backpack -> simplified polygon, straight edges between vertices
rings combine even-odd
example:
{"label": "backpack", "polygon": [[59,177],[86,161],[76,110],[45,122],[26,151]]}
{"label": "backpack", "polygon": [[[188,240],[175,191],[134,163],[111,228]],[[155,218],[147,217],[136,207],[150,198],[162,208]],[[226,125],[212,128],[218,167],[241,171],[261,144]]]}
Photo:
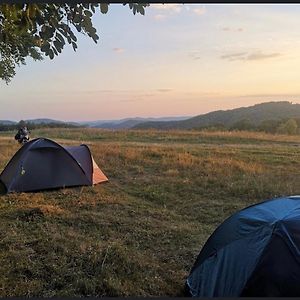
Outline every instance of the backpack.
{"label": "backpack", "polygon": [[20,133],[18,132],[15,136],[15,140],[19,140],[20,138]]}

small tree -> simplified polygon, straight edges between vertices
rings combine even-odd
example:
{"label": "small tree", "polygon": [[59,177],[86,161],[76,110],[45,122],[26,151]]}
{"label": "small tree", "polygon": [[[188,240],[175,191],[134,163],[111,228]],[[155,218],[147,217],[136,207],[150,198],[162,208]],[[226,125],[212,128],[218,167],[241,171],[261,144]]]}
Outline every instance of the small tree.
{"label": "small tree", "polygon": [[298,126],[297,122],[293,119],[290,119],[285,122],[280,124],[280,125],[277,130],[277,133],[293,135],[298,133]]}
{"label": "small tree", "polygon": [[250,130],[248,131],[254,130],[256,129],[254,124],[248,119],[244,119],[240,120],[234,123],[230,128],[230,130],[241,130],[239,131],[246,130]]}
{"label": "small tree", "polygon": [[21,128],[28,125],[26,123],[24,120],[20,120],[17,126],[17,128]]}
{"label": "small tree", "polygon": [[276,131],[278,127],[281,122],[278,120],[263,120],[258,127],[259,132],[260,131],[263,131],[269,133],[276,133]]}

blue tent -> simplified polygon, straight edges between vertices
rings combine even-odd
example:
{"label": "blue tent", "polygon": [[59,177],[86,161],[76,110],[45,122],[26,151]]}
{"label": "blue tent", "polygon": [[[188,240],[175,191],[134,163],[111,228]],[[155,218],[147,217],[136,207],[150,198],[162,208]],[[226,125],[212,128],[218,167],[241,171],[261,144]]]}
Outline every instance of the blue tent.
{"label": "blue tent", "polygon": [[64,147],[53,141],[45,138],[37,138],[23,145],[15,154],[8,163],[0,175],[0,187],[3,186],[7,193],[14,192],[28,192],[67,187],[87,185],[91,186],[98,183],[104,182],[108,180],[95,162],[88,146],[84,145],[68,147]]}
{"label": "blue tent", "polygon": [[251,297],[260,296],[300,296],[300,196],[292,196],[267,201],[248,207],[236,213],[224,221],[209,238],[199,254],[186,282],[186,291],[190,296],[203,297],[230,297],[247,296]]}

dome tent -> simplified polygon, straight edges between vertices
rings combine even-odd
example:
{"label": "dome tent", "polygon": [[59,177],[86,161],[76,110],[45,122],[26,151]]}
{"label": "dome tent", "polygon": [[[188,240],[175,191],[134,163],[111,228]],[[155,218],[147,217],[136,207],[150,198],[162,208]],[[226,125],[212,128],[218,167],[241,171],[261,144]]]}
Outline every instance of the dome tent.
{"label": "dome tent", "polygon": [[224,221],[209,238],[200,253],[186,281],[186,291],[188,295],[199,297],[231,297],[246,296],[250,297],[265,296],[300,296],[300,195],[266,201],[249,207],[236,213]]}
{"label": "dome tent", "polygon": [[83,145],[72,147],[64,147],[53,141],[45,138],[37,138],[25,144],[16,152],[0,175],[0,180],[5,187],[7,193],[12,192],[26,192],[65,187],[87,185],[93,185],[108,180],[94,161],[88,146]]}

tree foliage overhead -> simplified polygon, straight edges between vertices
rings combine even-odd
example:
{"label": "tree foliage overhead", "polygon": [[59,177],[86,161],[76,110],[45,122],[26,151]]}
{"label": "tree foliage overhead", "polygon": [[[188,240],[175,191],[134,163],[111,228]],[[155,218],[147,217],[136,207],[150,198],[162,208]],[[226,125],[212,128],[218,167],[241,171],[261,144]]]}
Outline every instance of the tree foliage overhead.
{"label": "tree foliage overhead", "polygon": [[[106,3],[64,4],[31,4],[0,4],[0,79],[5,80],[7,84],[15,74],[15,69],[17,65],[25,64],[25,60],[28,56],[35,60],[42,60],[45,55],[51,59],[60,54],[67,43],[70,44],[76,52],[77,46],[77,41],[76,32],[89,36],[96,44],[99,39],[96,28],[93,26],[92,19],[93,15],[99,12],[103,14],[107,13],[110,5]],[[134,14],[138,13],[144,15],[145,11],[145,7],[149,5],[144,3],[124,3],[123,6],[128,5]]]}

